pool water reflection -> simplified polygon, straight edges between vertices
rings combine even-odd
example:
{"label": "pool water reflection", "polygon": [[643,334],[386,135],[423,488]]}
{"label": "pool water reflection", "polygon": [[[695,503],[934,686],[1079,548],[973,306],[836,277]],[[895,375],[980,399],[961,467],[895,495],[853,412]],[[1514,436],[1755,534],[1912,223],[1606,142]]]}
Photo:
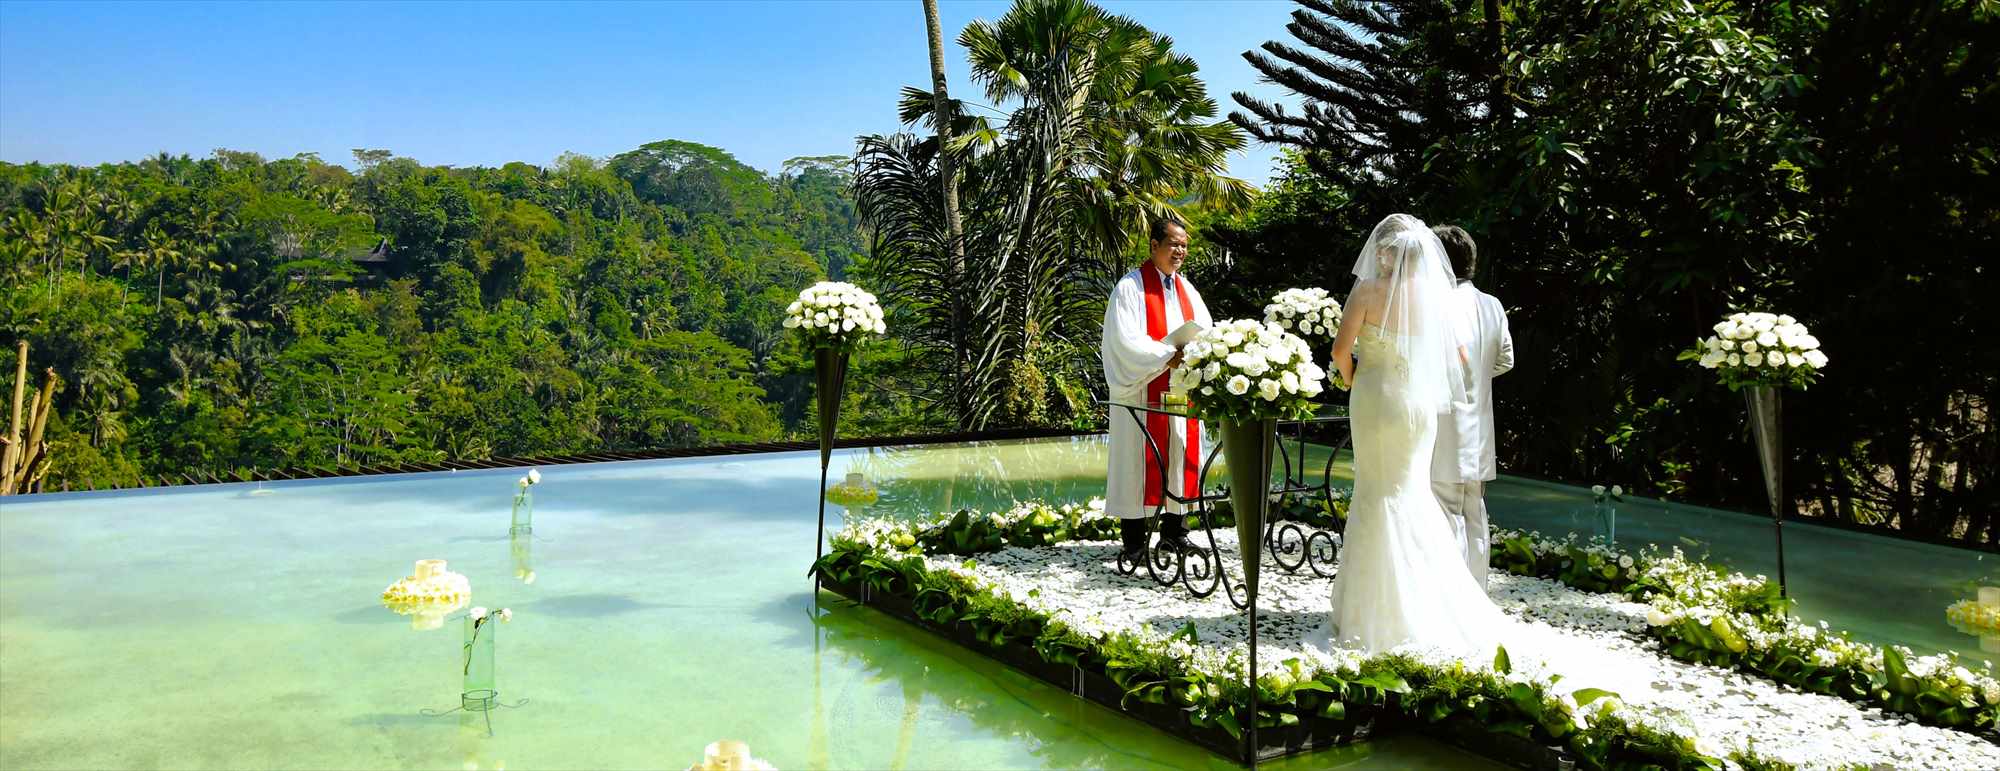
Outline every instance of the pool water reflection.
{"label": "pool water reflection", "polygon": [[[549,467],[536,491],[533,541],[507,538],[515,471],[467,472],[13,499],[0,504],[0,768],[686,768],[712,740],[736,737],[777,768],[1229,768],[1210,754],[897,622],[809,590],[818,458],[816,452]],[[1917,648],[1969,645],[1942,623],[1943,606],[1990,564],[1974,553],[1798,526],[1788,536],[1793,583],[1807,613]],[[908,514],[966,506],[993,509],[1018,498],[1079,499],[1102,494],[1103,442],[1085,438],[844,451],[835,456],[832,479],[860,471],[882,491],[870,512]],[[379,605],[379,593],[420,558],[441,558],[471,579],[474,605],[515,610],[497,643],[497,682],[504,701],[528,703],[494,713],[492,738],[474,716],[425,717],[418,710],[458,704],[460,625],[424,632]],[[1757,571],[1764,529],[1746,515],[1662,505],[1621,518],[1620,540],[1694,541],[1717,556]],[[1421,738],[1398,738],[1269,765],[1278,768],[1490,768],[1489,763]],[[1588,491],[1506,480],[1491,495],[1498,523],[1559,531],[1588,507]],[[1879,603],[1861,588],[1884,586],[1908,602]]]}

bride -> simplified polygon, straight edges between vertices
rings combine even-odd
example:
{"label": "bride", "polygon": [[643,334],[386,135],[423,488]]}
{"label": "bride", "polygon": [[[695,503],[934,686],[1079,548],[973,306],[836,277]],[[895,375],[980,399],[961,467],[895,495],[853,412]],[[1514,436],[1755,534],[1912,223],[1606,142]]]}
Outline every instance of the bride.
{"label": "bride", "polygon": [[1353,269],[1357,279],[1331,354],[1342,379],[1353,386],[1350,399],[1355,485],[1338,572],[1332,588],[1331,643],[1372,653],[1412,644],[1473,656],[1490,655],[1509,622],[1482,591],[1466,567],[1430,484],[1431,455],[1439,414],[1466,397],[1462,323],[1450,305],[1453,276],[1440,241],[1421,220],[1395,213],[1374,227]]}

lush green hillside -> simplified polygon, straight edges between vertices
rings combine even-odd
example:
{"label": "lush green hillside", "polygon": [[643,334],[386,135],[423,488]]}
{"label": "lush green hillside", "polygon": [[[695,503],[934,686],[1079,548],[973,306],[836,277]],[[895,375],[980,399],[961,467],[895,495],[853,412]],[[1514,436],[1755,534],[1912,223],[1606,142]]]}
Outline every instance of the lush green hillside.
{"label": "lush green hillside", "polygon": [[[863,251],[843,157],[800,158],[773,178],[712,147],[666,140],[600,161],[571,155],[543,168],[518,162],[498,168],[436,168],[380,151],[356,151],[356,171],[308,156],[273,161],[227,150],[201,160],[165,156],[96,168],[0,164],[0,268],[4,268],[6,336],[30,341],[32,368],[54,367],[62,382],[53,426],[54,463],[43,489],[130,484],[145,476],[196,470],[394,462],[766,440],[786,435],[811,404],[810,378],[779,316],[799,287],[845,270]],[[911,428],[889,403],[855,408],[864,429]],[[0,358],[13,371],[12,345]],[[859,401],[882,400],[872,388]]]}

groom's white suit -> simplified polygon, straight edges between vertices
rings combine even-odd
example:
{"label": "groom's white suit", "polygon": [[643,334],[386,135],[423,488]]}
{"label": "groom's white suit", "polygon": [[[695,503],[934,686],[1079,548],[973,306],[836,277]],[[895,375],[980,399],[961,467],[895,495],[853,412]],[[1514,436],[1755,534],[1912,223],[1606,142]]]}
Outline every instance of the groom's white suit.
{"label": "groom's white suit", "polygon": [[1454,402],[1451,416],[1440,416],[1432,465],[1433,489],[1457,538],[1471,573],[1483,589],[1487,585],[1490,544],[1489,526],[1484,499],[1485,482],[1497,478],[1492,379],[1514,367],[1513,343],[1504,312],[1497,298],[1479,291],[1470,281],[1460,281],[1451,296],[1459,302],[1470,333],[1467,348],[1470,365],[1467,369],[1466,402]]}

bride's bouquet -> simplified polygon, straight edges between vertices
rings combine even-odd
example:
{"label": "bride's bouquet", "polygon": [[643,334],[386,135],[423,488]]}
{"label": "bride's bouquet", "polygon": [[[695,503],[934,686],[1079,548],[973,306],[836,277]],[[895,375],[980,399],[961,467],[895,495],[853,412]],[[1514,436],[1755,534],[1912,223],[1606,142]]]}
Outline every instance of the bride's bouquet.
{"label": "bride's bouquet", "polygon": [[810,348],[851,349],[865,334],[882,334],[886,329],[882,311],[874,295],[846,282],[820,282],[802,291],[797,299],[787,307],[784,328],[801,330]]}
{"label": "bride's bouquet", "polygon": [[1330,350],[1342,319],[1342,307],[1324,288],[1288,288],[1272,297],[1271,303],[1265,306],[1265,322],[1274,324],[1304,339],[1315,349]]}
{"label": "bride's bouquet", "polygon": [[1186,347],[1181,365],[1171,374],[1174,387],[1187,393],[1192,410],[1204,420],[1249,421],[1273,417],[1305,417],[1315,410],[1311,399],[1322,391],[1326,372],[1313,362],[1311,350],[1305,341],[1276,324],[1245,320],[1228,320],[1207,329]]}
{"label": "bride's bouquet", "polygon": [[1714,326],[1715,335],[1698,341],[1694,348],[1680,353],[1679,360],[1694,361],[1703,368],[1716,371],[1721,382],[1733,390],[1758,385],[1802,389],[1813,383],[1829,360],[1820,349],[1820,343],[1805,326],[1791,316],[1757,312],[1740,312],[1732,314]]}

